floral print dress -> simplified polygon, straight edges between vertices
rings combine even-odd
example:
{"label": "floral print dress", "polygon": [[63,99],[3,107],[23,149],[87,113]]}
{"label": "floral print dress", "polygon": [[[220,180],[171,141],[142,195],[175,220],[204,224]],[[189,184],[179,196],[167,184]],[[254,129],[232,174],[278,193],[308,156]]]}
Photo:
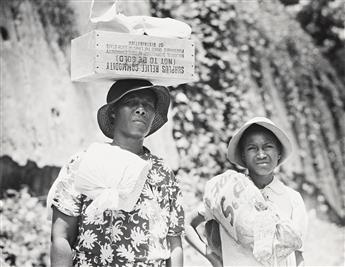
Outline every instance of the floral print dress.
{"label": "floral print dress", "polygon": [[142,192],[134,208],[130,213],[120,210],[107,210],[100,216],[91,218],[84,212],[92,200],[86,196],[77,192],[74,188],[74,173],[83,157],[83,153],[78,154],[72,158],[68,164],[61,169],[59,176],[60,182],[56,185],[56,189],[52,203],[58,210],[67,215],[79,217],[78,234],[76,242],[73,248],[74,252],[74,266],[165,266],[165,260],[170,257],[170,249],[167,242],[167,236],[180,236],[184,229],[184,213],[181,202],[181,192],[173,172],[165,166],[163,160],[151,154],[149,150],[145,148],[145,154],[141,156],[144,160],[151,161],[152,165]]}

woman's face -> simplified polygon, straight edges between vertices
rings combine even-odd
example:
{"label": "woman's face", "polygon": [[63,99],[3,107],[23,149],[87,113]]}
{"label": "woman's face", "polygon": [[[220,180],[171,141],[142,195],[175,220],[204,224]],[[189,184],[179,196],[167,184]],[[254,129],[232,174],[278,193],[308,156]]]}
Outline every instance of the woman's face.
{"label": "woman's face", "polygon": [[151,126],[155,116],[156,102],[156,98],[154,92],[148,89],[143,90],[131,92],[122,97],[116,104],[114,111],[114,136],[121,135],[128,137],[130,137],[142,139],[147,135],[151,128]]}
{"label": "woman's face", "polygon": [[275,168],[278,164],[280,157],[280,144],[274,134],[267,130],[257,130],[245,132],[242,138],[242,142],[241,146],[242,150],[242,159],[248,169],[250,176],[256,185],[262,185],[264,186],[271,182],[273,178],[273,172]]}

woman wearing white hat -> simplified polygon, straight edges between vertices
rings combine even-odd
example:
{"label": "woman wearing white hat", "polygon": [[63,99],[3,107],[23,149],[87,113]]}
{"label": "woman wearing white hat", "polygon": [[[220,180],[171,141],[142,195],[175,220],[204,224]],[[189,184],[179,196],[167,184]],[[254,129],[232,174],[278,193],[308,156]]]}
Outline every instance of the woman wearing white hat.
{"label": "woman wearing white hat", "polygon": [[[291,144],[286,134],[275,124],[270,120],[264,117],[256,117],[247,122],[235,132],[228,146],[228,157],[230,161],[247,169],[249,178],[260,191],[267,204],[272,206],[281,220],[290,220],[295,233],[298,233],[302,246],[286,257],[275,263],[280,266],[300,266],[304,262],[302,254],[307,222],[307,217],[304,203],[300,194],[296,191],[286,186],[274,176],[274,172],[277,166],[283,163],[292,151]],[[211,214],[216,211],[211,209],[204,203],[196,214],[194,214],[190,217],[186,227],[186,239],[215,266],[252,266],[263,265],[253,255],[255,252],[243,247],[237,242],[221,227],[214,220],[210,221],[210,217],[217,218]],[[203,242],[196,230],[199,225],[204,221],[209,221],[206,225],[206,232],[208,242]],[[212,185],[212,181],[220,178],[221,174],[211,179],[206,185],[205,192],[210,191],[207,187]]]}

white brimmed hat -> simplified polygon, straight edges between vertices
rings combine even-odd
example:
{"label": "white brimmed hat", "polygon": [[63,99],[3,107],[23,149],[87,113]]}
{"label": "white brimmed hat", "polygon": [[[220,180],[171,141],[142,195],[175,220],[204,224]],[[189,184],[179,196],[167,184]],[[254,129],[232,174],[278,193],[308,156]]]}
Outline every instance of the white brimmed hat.
{"label": "white brimmed hat", "polygon": [[282,146],[281,157],[278,164],[280,164],[291,154],[292,150],[292,146],[290,141],[288,137],[285,132],[281,129],[269,119],[265,117],[255,117],[247,122],[240,128],[235,132],[229,143],[228,150],[228,159],[233,163],[235,163],[243,167],[246,167],[242,159],[241,153],[239,150],[239,144],[240,140],[244,133],[251,125],[256,124],[261,126],[271,131],[276,137],[280,142]]}

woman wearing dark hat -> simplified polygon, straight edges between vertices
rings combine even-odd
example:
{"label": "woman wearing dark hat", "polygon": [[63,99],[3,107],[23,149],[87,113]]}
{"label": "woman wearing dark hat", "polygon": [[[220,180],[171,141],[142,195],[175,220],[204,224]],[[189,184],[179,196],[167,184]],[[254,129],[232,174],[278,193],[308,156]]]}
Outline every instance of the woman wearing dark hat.
{"label": "woman wearing dark hat", "polygon": [[167,120],[167,115],[170,99],[168,89],[162,86],[157,86],[145,80],[128,79],[115,82],[110,89],[107,96],[107,103],[99,109],[97,116],[99,127],[106,136],[112,139],[111,143],[94,143],[85,151],[76,155],[61,171],[49,193],[47,206],[53,210],[51,258],[52,266],[182,266],[182,254],[181,235],[184,229],[184,215],[180,197],[180,189],[172,171],[164,164],[163,160],[151,154],[143,144],[144,138],[158,130]]}
{"label": "woman wearing dark hat", "polygon": [[[304,203],[300,194],[296,191],[286,186],[274,176],[274,172],[277,166],[283,163],[292,151],[290,142],[286,134],[275,124],[270,120],[264,117],[256,117],[247,122],[239,129],[234,134],[228,146],[228,157],[230,161],[247,169],[249,178],[261,192],[264,201],[271,207],[272,207],[281,220],[285,220],[291,222],[293,231],[296,235],[298,242],[302,241],[302,246],[298,245],[295,247],[301,247],[275,264],[279,266],[299,266],[303,264],[303,258],[302,254],[304,241],[306,233],[307,217]],[[205,203],[204,203],[197,212],[190,217],[189,222],[186,227],[186,234],[187,240],[215,266],[258,266],[264,265],[257,260],[259,259],[252,256],[254,252],[249,249],[242,246],[231,237],[218,222],[215,221],[214,210],[210,210]],[[208,242],[203,242],[196,230],[199,224],[204,221],[208,221],[206,225],[206,233],[208,238]],[[208,186],[220,175],[213,178],[207,183],[205,193]],[[247,179],[241,176],[241,179]]]}

